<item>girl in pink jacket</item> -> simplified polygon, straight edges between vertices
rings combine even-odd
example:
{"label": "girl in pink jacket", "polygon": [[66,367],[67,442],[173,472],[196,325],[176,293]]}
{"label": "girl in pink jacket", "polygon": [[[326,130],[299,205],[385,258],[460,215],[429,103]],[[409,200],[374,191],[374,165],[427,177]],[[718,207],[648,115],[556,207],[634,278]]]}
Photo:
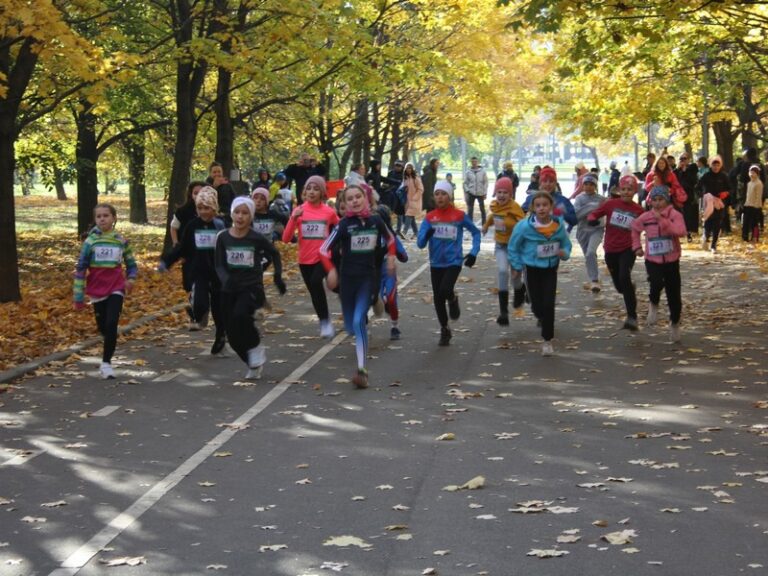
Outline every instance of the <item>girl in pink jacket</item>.
{"label": "girl in pink jacket", "polygon": [[[645,256],[645,264],[650,284],[649,298],[650,302],[647,320],[647,325],[653,325],[656,321],[662,288],[666,293],[670,314],[670,334],[673,342],[680,342],[680,320],[682,308],[680,271],[679,264],[681,249],[679,238],[687,234],[683,216],[671,205],[669,189],[665,186],[655,186],[650,190],[649,199],[651,209],[636,218],[631,226],[632,248],[637,256]],[[645,233],[645,249],[641,244],[641,233]]]}

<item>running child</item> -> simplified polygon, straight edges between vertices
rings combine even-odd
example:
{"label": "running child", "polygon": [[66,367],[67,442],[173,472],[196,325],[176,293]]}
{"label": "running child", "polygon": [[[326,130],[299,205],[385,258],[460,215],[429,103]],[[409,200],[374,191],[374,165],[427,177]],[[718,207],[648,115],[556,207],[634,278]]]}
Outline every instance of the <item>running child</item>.
{"label": "running child", "polygon": [[255,231],[263,235],[272,242],[282,238],[282,233],[289,218],[280,211],[269,209],[268,190],[262,187],[257,187],[252,191],[251,195],[255,208],[254,220],[252,226]]}
{"label": "running child", "polygon": [[[500,326],[509,326],[508,308],[509,300],[510,268],[507,253],[509,239],[516,224],[526,218],[519,204],[513,199],[514,187],[513,181],[507,177],[497,179],[494,186],[494,194],[495,198],[490,205],[490,212],[487,219],[482,228],[482,234],[485,235],[490,227],[494,226],[495,252],[497,270],[498,296],[500,313],[496,321]],[[522,310],[525,297],[525,288],[522,277],[517,276],[513,283],[514,292],[513,301],[513,309]]]}
{"label": "running child", "polygon": [[219,209],[216,190],[207,186],[200,190],[196,197],[197,216],[185,227],[181,241],[166,255],[162,257],[157,270],[162,272],[170,269],[175,262],[182,258],[188,268],[191,282],[190,299],[192,323],[190,328],[194,330],[202,329],[207,325],[209,313],[212,315],[215,327],[215,337],[210,354],[218,354],[223,350],[226,340],[225,330],[220,314],[220,297],[221,287],[215,266],[214,257],[217,234],[225,228],[224,221],[217,217]]}
{"label": "running child", "polygon": [[582,194],[578,195],[574,201],[573,205],[578,221],[576,236],[585,258],[585,263],[590,289],[595,294],[600,292],[601,288],[599,277],[597,250],[603,239],[604,227],[600,219],[592,223],[587,221],[589,214],[596,209],[605,201],[605,197],[597,194],[598,179],[592,174],[586,174],[582,181]]}
{"label": "running child", "polygon": [[332,228],[338,224],[339,218],[335,211],[324,202],[326,194],[326,182],[321,176],[314,175],[307,178],[302,195],[303,202],[293,210],[284,231],[282,239],[284,243],[291,243],[298,228],[299,248],[298,261],[303,280],[310,294],[313,306],[320,323],[320,336],[324,338],[333,338],[335,331],[331,321],[323,281],[326,274],[319,255],[320,249]]}
{"label": "running child", "polygon": [[[383,240],[387,246],[387,265],[389,273],[395,273],[395,242],[393,236],[380,216],[371,213],[369,193],[360,186],[353,184],[346,187],[343,193],[345,200],[345,215],[323,244],[319,253],[322,264],[327,273],[327,285],[332,289],[339,285],[345,329],[349,335],[354,336],[357,360],[357,371],[352,380],[357,388],[368,387],[367,354],[368,348],[367,317],[369,309],[378,290],[376,249]],[[340,248],[340,264],[338,269],[333,263],[332,252],[337,244]]]}
{"label": "running child", "polygon": [[[388,246],[380,244],[376,251],[377,257],[377,283],[379,290],[377,297],[373,304],[374,310],[377,316],[386,311],[390,318],[390,340],[399,340],[402,334],[399,327],[398,282],[396,271],[390,274],[386,257]],[[391,223],[392,217],[392,212],[386,204],[378,203],[374,200],[370,206],[381,218],[394,238],[395,243],[397,260],[404,263],[408,261],[408,254],[399,238],[395,233]]]}
{"label": "running child", "polygon": [[[562,194],[555,169],[550,166],[545,166],[539,171],[538,190],[549,193],[554,203],[553,215],[562,219],[566,223],[568,233],[577,224],[578,220],[572,204],[569,199]],[[534,195],[529,193],[522,206],[523,211],[528,214]]]}
{"label": "running child", "polygon": [[[665,186],[659,185],[652,188],[649,195],[651,209],[637,217],[631,225],[632,247],[637,256],[645,256],[645,264],[650,284],[649,298],[650,302],[647,320],[647,325],[654,325],[657,319],[659,301],[662,289],[666,292],[670,316],[670,334],[672,342],[679,342],[681,338],[680,321],[682,308],[680,266],[681,249],[679,238],[687,234],[683,216],[671,204],[669,189]],[[645,232],[645,250],[641,244],[641,235]]]}
{"label": "running child", "polygon": [[[98,371],[103,379],[113,379],[115,375],[111,363],[116,346],[118,325],[125,295],[130,292],[138,272],[138,268],[128,241],[114,230],[117,219],[116,209],[111,204],[99,203],[94,209],[94,218],[96,225],[90,232],[84,242],[76,265],[74,277],[74,308],[80,310],[86,306],[84,301],[86,293],[93,305],[98,330],[104,338],[102,361]],[[121,266],[125,262],[125,273]]]}
{"label": "running child", "polygon": [[542,346],[542,356],[551,356],[554,352],[551,341],[554,336],[555,304],[557,281],[557,274],[560,260],[566,260],[570,257],[572,245],[562,218],[553,214],[555,203],[551,195],[547,191],[540,190],[531,195],[531,215],[516,225],[514,229],[508,245],[508,255],[513,278],[518,277],[525,271],[527,289],[533,312],[541,324]]}
{"label": "running child", "polygon": [[259,254],[264,253],[268,254],[274,266],[274,284],[281,295],[286,293],[286,286],[282,279],[282,268],[280,254],[270,241],[251,228],[256,206],[250,198],[241,196],[234,199],[231,207],[232,227],[219,233],[216,240],[215,267],[221,283],[222,301],[221,309],[229,345],[247,365],[246,379],[259,379],[266,359],[266,351],[254,321],[254,313],[265,304],[265,296],[263,281],[263,271]]}
{"label": "running child", "polygon": [[[180,243],[184,229],[188,223],[194,219],[197,215],[195,201],[196,196],[201,189],[206,186],[206,182],[200,181],[191,181],[187,187],[187,194],[185,203],[181,205],[175,210],[174,215],[169,226],[169,230],[172,241],[174,247]],[[182,264],[182,285],[185,292],[191,297],[192,284],[192,280],[190,276],[190,270],[185,260]],[[187,309],[191,321],[194,321],[191,309]]]}
{"label": "running child", "polygon": [[606,265],[609,269],[614,286],[623,297],[626,311],[626,319],[622,328],[632,331],[638,331],[636,291],[632,278],[632,271],[636,257],[632,244],[631,226],[635,219],[644,213],[643,207],[633,201],[638,185],[637,179],[633,174],[620,177],[618,189],[619,198],[610,198],[587,217],[588,224],[598,226],[604,217],[606,222],[604,248]]}
{"label": "running child", "polygon": [[[475,263],[480,249],[481,237],[480,231],[465,213],[454,206],[452,194],[453,188],[446,180],[436,182],[434,196],[436,208],[427,214],[419,229],[417,240],[417,246],[422,249],[429,245],[430,269],[434,305],[441,330],[439,346],[448,346],[453,335],[449,327],[449,319],[458,320],[460,316],[459,298],[454,289],[463,264],[471,268]],[[472,247],[469,254],[463,256],[462,242],[465,229],[472,235]]]}

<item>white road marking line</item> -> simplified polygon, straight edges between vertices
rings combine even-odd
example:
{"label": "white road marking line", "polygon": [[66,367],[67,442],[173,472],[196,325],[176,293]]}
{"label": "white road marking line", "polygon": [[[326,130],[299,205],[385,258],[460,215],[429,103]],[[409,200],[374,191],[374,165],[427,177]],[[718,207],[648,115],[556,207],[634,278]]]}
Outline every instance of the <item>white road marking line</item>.
{"label": "white road marking line", "polygon": [[33,450],[35,451],[30,451],[31,453],[20,454],[16,455],[2,463],[0,466],[17,466],[22,465],[34,458],[45,452],[45,450]]}
{"label": "white road marking line", "polygon": [[[278,384],[268,392],[255,404],[233,422],[233,428],[226,428],[167,476],[157,483],[125,510],[113,519],[99,532],[64,560],[60,567],[51,572],[48,576],[74,576],[97,554],[178,484],[183,479],[194,471],[197,467],[235,435],[240,427],[248,423],[282,395],[294,383],[298,381],[312,368],[346,339],[347,335],[342,332],[322,347]],[[429,266],[427,262],[414,271],[406,280],[399,284],[398,288],[404,288]]]}
{"label": "white road marking line", "polygon": [[93,417],[104,417],[108,416],[120,408],[120,405],[108,405],[95,412],[90,415]]}
{"label": "white road marking line", "polygon": [[181,373],[177,370],[173,370],[165,374],[158,376],[151,381],[155,382],[167,382],[177,377]]}

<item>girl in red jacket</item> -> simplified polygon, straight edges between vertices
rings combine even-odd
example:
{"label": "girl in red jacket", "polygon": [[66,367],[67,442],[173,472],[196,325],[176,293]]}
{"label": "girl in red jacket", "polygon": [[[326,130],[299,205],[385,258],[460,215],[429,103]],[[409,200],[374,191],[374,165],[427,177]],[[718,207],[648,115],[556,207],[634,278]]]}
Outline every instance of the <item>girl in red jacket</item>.
{"label": "girl in red jacket", "polygon": [[[669,165],[665,156],[661,156],[656,162],[653,169],[646,176],[644,189],[647,194],[654,186],[661,185],[666,186],[669,190],[670,196],[670,200],[674,207],[681,210],[687,198],[687,194],[679,183],[677,178]],[[646,200],[646,207],[650,207],[650,202]]]}

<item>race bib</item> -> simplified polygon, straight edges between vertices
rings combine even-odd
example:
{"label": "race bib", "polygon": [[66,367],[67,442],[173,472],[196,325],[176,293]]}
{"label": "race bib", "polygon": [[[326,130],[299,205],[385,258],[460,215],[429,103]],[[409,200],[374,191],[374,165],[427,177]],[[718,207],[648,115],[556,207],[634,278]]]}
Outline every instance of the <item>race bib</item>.
{"label": "race bib", "polygon": [[206,250],[215,248],[217,232],[216,230],[196,230],[195,233],[195,244],[197,249],[201,249]]}
{"label": "race bib", "polygon": [[648,254],[651,256],[663,256],[671,252],[673,248],[673,243],[671,237],[655,237],[657,238],[648,239]]}
{"label": "race bib", "polygon": [[268,237],[270,237],[274,231],[275,224],[274,220],[268,219],[262,220],[254,220],[252,226],[255,231]]}
{"label": "race bib", "polygon": [[442,240],[455,241],[458,236],[458,228],[455,224],[449,223],[435,223],[431,225],[435,231],[434,234],[434,238]]}
{"label": "race bib", "polygon": [[503,216],[494,216],[494,226],[496,231],[499,232],[503,233],[507,231],[505,220]]}
{"label": "race bib", "polygon": [[554,257],[559,255],[560,245],[558,241],[553,242],[541,243],[537,245],[537,257],[542,258],[549,258]]}
{"label": "race bib", "polygon": [[618,210],[614,210],[611,215],[610,224],[617,227],[624,229],[630,229],[632,224],[635,219],[635,215],[634,214]]}
{"label": "race bib", "polygon": [[231,247],[226,249],[226,260],[228,265],[233,268],[253,268],[255,260],[255,248],[252,246],[246,246],[242,247]]}
{"label": "race bib", "polygon": [[370,231],[362,231],[352,234],[350,244],[352,253],[369,253],[375,250],[378,233]]}
{"label": "race bib", "polygon": [[301,228],[302,237],[306,239],[325,239],[327,235],[327,223],[324,221],[302,221]]}
{"label": "race bib", "polygon": [[117,266],[121,263],[122,257],[122,247],[115,245],[98,245],[98,244],[93,247],[93,256],[92,261],[95,265],[104,267]]}

